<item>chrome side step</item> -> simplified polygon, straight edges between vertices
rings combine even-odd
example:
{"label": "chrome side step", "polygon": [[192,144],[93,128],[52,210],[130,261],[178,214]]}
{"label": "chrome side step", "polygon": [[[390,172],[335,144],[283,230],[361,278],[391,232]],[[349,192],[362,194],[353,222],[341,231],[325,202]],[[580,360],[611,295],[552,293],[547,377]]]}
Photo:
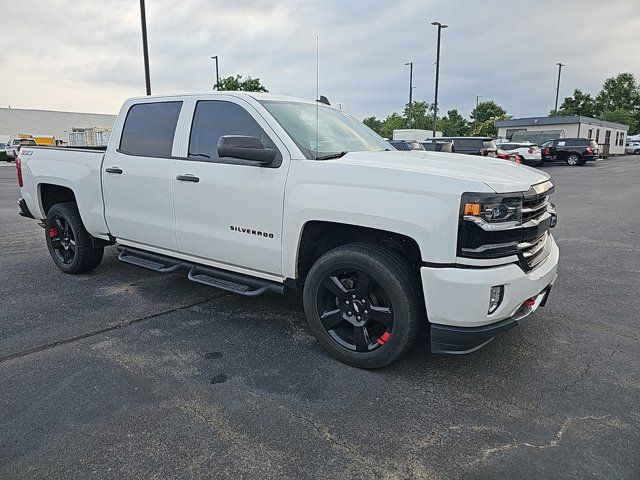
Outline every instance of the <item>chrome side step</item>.
{"label": "chrome side step", "polygon": [[188,270],[187,278],[192,281],[225,291],[248,297],[256,297],[268,291],[284,294],[284,284],[224,270],[204,265],[197,264],[162,255],[141,250],[137,248],[118,246],[119,255],[118,259],[122,262],[146,268],[159,273],[171,273],[181,270]]}

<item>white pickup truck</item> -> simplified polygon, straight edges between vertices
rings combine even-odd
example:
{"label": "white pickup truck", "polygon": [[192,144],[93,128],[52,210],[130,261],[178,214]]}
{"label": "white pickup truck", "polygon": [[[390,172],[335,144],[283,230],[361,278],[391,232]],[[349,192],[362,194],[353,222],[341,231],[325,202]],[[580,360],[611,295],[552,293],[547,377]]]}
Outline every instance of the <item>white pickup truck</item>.
{"label": "white pickup truck", "polygon": [[[48,248],[55,264],[65,273],[78,274],[98,267],[106,246],[116,244],[121,261],[164,273],[186,271],[190,280],[246,296],[302,288],[306,318],[319,343],[338,360],[363,368],[384,367],[397,359],[420,339],[427,338],[433,353],[465,353],[474,351],[544,304],[556,276],[559,251],[549,231],[557,219],[549,197],[555,186],[547,173],[498,159],[433,152],[399,152],[355,118],[327,105],[267,94],[217,92],[199,94],[135,98],[124,102],[106,150],[22,147],[17,164],[21,215],[41,220]],[[428,327],[429,337],[419,334]]]}

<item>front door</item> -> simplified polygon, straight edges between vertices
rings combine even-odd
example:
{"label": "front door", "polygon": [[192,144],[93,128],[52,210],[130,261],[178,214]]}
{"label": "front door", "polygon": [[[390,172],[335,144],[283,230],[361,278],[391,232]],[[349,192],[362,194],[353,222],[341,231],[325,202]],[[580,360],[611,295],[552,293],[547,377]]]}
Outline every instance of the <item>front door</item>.
{"label": "front door", "polygon": [[132,104],[128,110],[118,146],[110,145],[102,166],[103,192],[105,208],[105,218],[110,232],[119,242],[141,244],[140,246],[154,247],[173,251],[177,250],[175,231],[172,188],[173,182],[174,159],[172,153],[176,128],[182,105],[181,101],[158,101]]}
{"label": "front door", "polygon": [[[216,100],[198,100],[192,104],[193,114],[188,144],[183,146],[185,159],[175,161],[174,198],[178,247],[180,252],[214,262],[225,268],[238,271],[249,270],[278,276],[282,273],[281,241],[284,190],[290,156],[287,150],[255,108],[243,100],[231,96]],[[260,138],[265,146],[279,150],[276,158],[270,166],[260,166],[246,161],[218,156],[217,145],[219,138],[225,135],[246,135]]]}

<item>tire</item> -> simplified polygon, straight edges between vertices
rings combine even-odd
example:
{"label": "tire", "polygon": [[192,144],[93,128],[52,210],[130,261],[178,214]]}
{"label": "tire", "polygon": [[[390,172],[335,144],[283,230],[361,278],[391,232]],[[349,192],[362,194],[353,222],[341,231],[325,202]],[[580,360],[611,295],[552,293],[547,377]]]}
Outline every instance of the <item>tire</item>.
{"label": "tire", "polygon": [[417,273],[404,258],[392,250],[378,245],[365,243],[353,243],[338,247],[326,253],[315,262],[308,274],[304,287],[303,300],[306,317],[311,329],[321,346],[331,355],[342,362],[356,367],[368,369],[384,367],[396,361],[412,348],[426,322],[419,279]]}
{"label": "tire", "polygon": [[104,248],[93,248],[90,234],[86,231],[75,203],[71,202],[56,204],[50,208],[45,221],[45,236],[49,252],[55,264],[64,272],[70,274],[78,274],[93,270],[102,262]]}
{"label": "tire", "polygon": [[566,161],[567,165],[572,166],[576,166],[583,165],[585,162],[581,159],[580,155],[573,153],[572,153],[567,156]]}
{"label": "tire", "polygon": [[530,166],[535,167],[533,168],[538,168],[543,166],[545,162],[544,161],[542,158],[541,160],[540,160],[536,162],[531,164]]}
{"label": "tire", "polygon": [[634,149],[634,154],[636,155],[640,155],[640,149],[636,149],[635,151]]}

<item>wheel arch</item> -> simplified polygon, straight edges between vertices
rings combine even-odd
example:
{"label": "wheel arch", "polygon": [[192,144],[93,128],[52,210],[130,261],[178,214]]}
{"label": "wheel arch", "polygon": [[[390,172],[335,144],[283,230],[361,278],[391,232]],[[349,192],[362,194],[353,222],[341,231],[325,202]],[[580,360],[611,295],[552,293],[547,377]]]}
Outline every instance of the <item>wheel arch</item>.
{"label": "wheel arch", "polygon": [[302,226],[295,259],[295,284],[301,284],[315,261],[326,252],[341,245],[357,242],[363,242],[384,245],[395,251],[405,258],[416,269],[420,267],[422,260],[422,256],[418,241],[404,234],[387,230],[359,225],[320,220],[309,220]]}
{"label": "wheel arch", "polygon": [[[54,205],[62,203],[74,203],[79,207],[75,193],[72,188],[63,185],[48,183],[40,183],[38,186],[38,193],[40,210],[46,219],[50,210]],[[91,241],[94,248],[101,248],[114,243],[110,240],[98,238],[90,234]],[[79,208],[80,218],[86,229],[86,222]]]}
{"label": "wheel arch", "polygon": [[74,191],[69,187],[56,184],[44,183],[40,183],[38,186],[38,192],[40,208],[41,212],[46,216],[53,205],[61,203],[73,202],[77,204],[77,200]]}

